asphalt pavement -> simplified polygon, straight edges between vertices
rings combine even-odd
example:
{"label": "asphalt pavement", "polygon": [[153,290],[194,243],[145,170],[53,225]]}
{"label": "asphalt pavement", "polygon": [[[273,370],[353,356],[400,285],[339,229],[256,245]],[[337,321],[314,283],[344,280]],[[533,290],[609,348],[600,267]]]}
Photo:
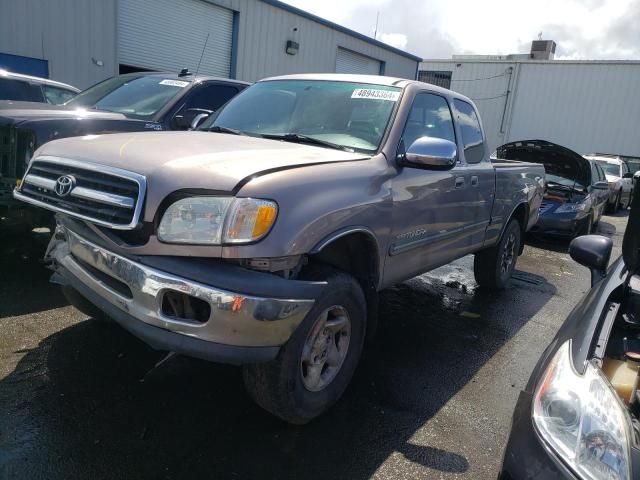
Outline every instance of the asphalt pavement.
{"label": "asphalt pavement", "polygon": [[[47,233],[23,235],[2,235],[0,242],[0,479],[323,479],[395,479],[446,478],[491,479],[497,476],[515,402],[538,358],[568,313],[589,288],[589,271],[573,262],[566,253],[568,242],[530,239],[517,265],[516,277],[510,289],[496,294],[479,290],[473,279],[471,256],[381,293],[379,334],[342,400],[325,415],[303,427],[290,426],[263,412],[244,393],[239,369],[177,356],[155,366],[164,357],[113,324],[90,319],[67,305],[56,286],[47,283],[50,274],[39,261],[44,250]],[[619,255],[627,214],[603,217],[598,230],[614,239],[614,255]]]}

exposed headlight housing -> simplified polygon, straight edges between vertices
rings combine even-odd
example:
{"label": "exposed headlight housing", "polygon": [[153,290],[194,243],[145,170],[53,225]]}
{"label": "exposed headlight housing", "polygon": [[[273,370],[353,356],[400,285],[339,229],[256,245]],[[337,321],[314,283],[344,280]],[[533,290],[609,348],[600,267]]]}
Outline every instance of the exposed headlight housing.
{"label": "exposed headlight housing", "polygon": [[556,209],[555,213],[567,213],[580,212],[584,211],[589,207],[586,201],[581,203],[565,203],[561,205]]}
{"label": "exposed headlight housing", "polygon": [[176,201],[165,211],[158,228],[158,239],[165,243],[216,245],[231,243],[237,244],[250,243],[259,240],[266,235],[274,224],[277,214],[277,206],[275,202],[261,199],[209,196],[205,197],[189,197]]}
{"label": "exposed headlight housing", "polygon": [[630,419],[624,406],[606,378],[598,367],[592,363],[588,363],[584,374],[580,375],[574,370],[570,354],[570,340],[559,348],[549,365],[542,380],[536,390],[533,403],[533,422],[540,437],[580,478],[592,480],[628,480],[630,476]]}

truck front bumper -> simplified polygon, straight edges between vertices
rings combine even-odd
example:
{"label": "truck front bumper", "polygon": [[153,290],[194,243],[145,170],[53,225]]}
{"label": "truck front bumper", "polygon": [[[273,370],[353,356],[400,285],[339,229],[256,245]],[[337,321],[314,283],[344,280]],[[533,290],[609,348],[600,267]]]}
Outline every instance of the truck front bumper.
{"label": "truck front bumper", "polygon": [[[66,228],[59,226],[47,252],[47,257],[53,263],[55,281],[73,289],[115,321],[154,348],[219,362],[237,364],[263,362],[274,358],[313,306],[315,300],[255,296],[230,291],[150,267],[127,257],[114,253]],[[210,312],[206,317],[197,321],[184,318],[177,318],[167,313],[163,305],[164,296],[169,293],[194,297],[209,304]],[[251,288],[252,276],[265,275],[247,270],[247,289]],[[310,284],[322,288],[324,284]]]}

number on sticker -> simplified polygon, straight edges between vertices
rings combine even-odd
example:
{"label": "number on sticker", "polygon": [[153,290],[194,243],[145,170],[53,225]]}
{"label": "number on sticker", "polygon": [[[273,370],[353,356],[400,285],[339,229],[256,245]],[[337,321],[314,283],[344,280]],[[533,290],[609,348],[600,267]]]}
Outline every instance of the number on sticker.
{"label": "number on sticker", "polygon": [[397,101],[400,96],[400,91],[392,91],[376,89],[356,89],[352,94],[351,98],[361,98],[381,100],[392,101]]}

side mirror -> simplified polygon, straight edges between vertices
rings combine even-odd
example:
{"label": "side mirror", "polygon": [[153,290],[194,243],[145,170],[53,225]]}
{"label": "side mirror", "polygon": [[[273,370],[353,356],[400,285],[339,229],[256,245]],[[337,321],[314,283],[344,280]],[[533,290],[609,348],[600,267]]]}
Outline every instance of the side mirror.
{"label": "side mirror", "polygon": [[412,166],[425,168],[446,169],[453,167],[455,165],[457,157],[457,147],[455,143],[447,140],[425,136],[419,138],[412,143],[407,150],[404,157],[408,166]]}
{"label": "side mirror", "polygon": [[190,130],[194,130],[198,128],[198,126],[204,122],[204,121],[211,115],[207,113],[201,113],[197,115],[196,115],[192,121],[189,128]]}
{"label": "side mirror", "polygon": [[593,186],[594,189],[607,190],[609,189],[609,185],[608,182],[604,181],[597,181]]}
{"label": "side mirror", "polygon": [[[177,114],[173,118],[172,123],[174,129],[181,130],[186,130],[193,127],[192,126],[195,120],[201,115],[205,114],[207,118],[212,112],[208,110],[197,108],[189,108],[191,109],[182,110]],[[203,120],[201,117],[199,121]]]}
{"label": "side mirror", "polygon": [[569,249],[569,253],[573,260],[591,270],[591,284],[592,286],[606,276],[606,272],[612,252],[613,242],[610,238],[599,235],[586,235],[575,238],[570,244]]}

